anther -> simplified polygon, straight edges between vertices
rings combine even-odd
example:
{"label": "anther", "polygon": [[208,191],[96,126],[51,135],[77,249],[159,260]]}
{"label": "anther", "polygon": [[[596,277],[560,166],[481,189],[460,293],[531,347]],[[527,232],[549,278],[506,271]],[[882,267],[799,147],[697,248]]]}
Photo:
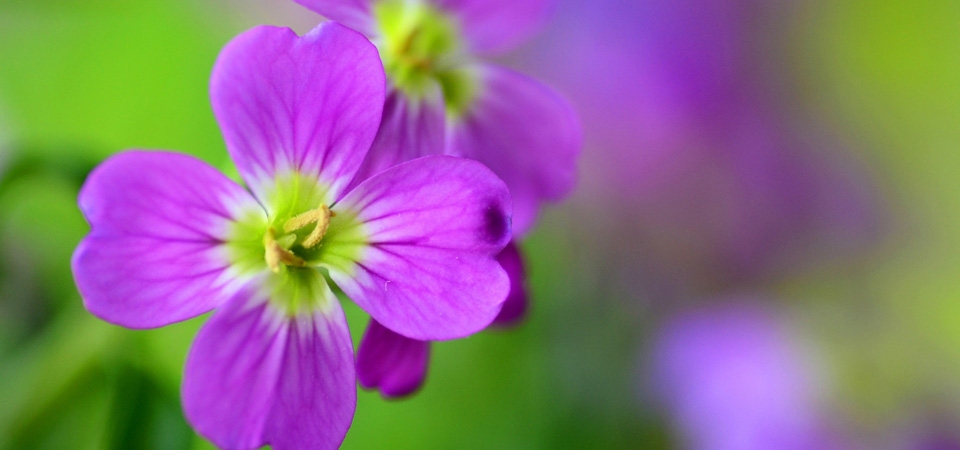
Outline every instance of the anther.
{"label": "anther", "polygon": [[284,223],[283,228],[285,232],[289,233],[302,228],[312,223],[316,224],[314,228],[301,244],[305,248],[311,248],[319,244],[328,229],[331,217],[336,216],[335,212],[331,211],[327,206],[322,204],[316,209],[305,212],[289,219]]}
{"label": "anther", "polygon": [[274,231],[271,227],[264,236],[263,242],[265,250],[265,259],[269,268],[275,273],[279,273],[282,264],[291,266],[302,267],[306,265],[305,261],[291,252],[291,251],[282,247],[275,237]]}

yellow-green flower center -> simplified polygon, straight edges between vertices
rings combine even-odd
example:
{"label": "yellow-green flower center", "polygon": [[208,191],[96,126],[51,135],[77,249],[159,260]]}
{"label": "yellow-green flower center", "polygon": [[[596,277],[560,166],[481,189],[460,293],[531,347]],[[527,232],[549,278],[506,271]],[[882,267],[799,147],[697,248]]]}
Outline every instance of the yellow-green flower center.
{"label": "yellow-green flower center", "polygon": [[366,230],[353,211],[344,206],[332,209],[328,206],[331,201],[327,194],[329,188],[308,177],[295,173],[277,176],[275,188],[265,196],[266,211],[250,211],[233,223],[226,243],[229,257],[235,269],[242,273],[256,273],[266,269],[276,273],[286,272],[285,268],[312,267],[326,267],[351,272],[368,242]]}
{"label": "yellow-green flower center", "polygon": [[325,274],[328,270],[348,274],[354,273],[369,244],[369,234],[355,211],[343,204],[333,210],[328,186],[321,183],[313,175],[307,176],[293,171],[274,178],[275,185],[263,196],[265,209],[248,211],[235,219],[228,233],[225,249],[235,275],[253,277],[268,272],[264,286],[273,304],[291,316],[323,307],[335,299],[327,296],[329,282]]}
{"label": "yellow-green flower center", "polygon": [[[277,237],[277,231],[272,227],[267,229],[263,237],[264,253],[264,258],[269,268],[277,274],[280,270],[282,264],[297,267],[302,267],[306,265],[304,258],[296,254],[295,249],[298,248],[308,250],[312,249],[319,244],[329,227],[331,218],[336,215],[324,203],[317,208],[297,215],[285,221],[282,228],[284,235]],[[297,234],[298,230],[305,230],[309,225],[314,225],[307,235]]]}
{"label": "yellow-green flower center", "polygon": [[464,46],[459,28],[455,22],[434,7],[425,3],[400,0],[388,0],[377,3],[374,9],[374,15],[380,29],[381,37],[378,44],[385,71],[393,86],[415,101],[429,95],[437,83],[442,91],[447,112],[455,116],[462,114],[476,94],[476,81],[468,71],[458,67],[462,61]]}

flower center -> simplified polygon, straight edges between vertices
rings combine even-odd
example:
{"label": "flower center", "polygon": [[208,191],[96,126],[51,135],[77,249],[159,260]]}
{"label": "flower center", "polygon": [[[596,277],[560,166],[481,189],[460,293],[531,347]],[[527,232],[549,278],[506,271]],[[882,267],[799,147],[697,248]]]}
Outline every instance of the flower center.
{"label": "flower center", "polygon": [[381,38],[378,45],[385,70],[394,87],[402,91],[411,99],[419,99],[430,93],[434,83],[438,83],[444,95],[444,99],[448,112],[459,114],[473,98],[476,83],[467,72],[457,68],[463,48],[460,30],[457,25],[441,11],[424,2],[412,2],[401,0],[388,0],[377,3],[373,12],[381,32]]}
{"label": "flower center", "polygon": [[[306,261],[303,255],[297,255],[299,249],[307,250],[312,249],[318,245],[329,228],[331,218],[337,215],[324,204],[322,204],[317,208],[297,215],[286,220],[282,227],[283,235],[278,238],[276,230],[269,226],[263,238],[264,258],[268,266],[273,272],[278,273],[283,265],[298,267],[306,266]],[[310,225],[314,225],[307,234],[303,232]]]}

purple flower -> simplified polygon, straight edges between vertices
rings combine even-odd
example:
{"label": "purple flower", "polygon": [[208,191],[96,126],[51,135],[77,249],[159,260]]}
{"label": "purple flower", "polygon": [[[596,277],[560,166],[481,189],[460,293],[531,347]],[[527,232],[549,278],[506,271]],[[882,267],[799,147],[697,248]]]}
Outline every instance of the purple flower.
{"label": "purple flower", "polygon": [[459,338],[483,329],[496,317],[509,290],[509,278],[495,258],[510,239],[509,196],[505,184],[479,162],[447,156],[430,156],[389,168],[359,183],[351,184],[375,136],[384,103],[384,74],[375,48],[359,34],[336,24],[323,24],[301,38],[285,28],[258,27],[237,37],[222,51],[211,77],[211,100],[228,149],[249,191],[195,158],[175,153],[128,151],[108,159],[92,173],[80,193],[80,206],[93,228],[74,253],[72,268],[87,309],[105,320],[131,328],[151,328],[183,320],[216,309],[195,340],[186,363],[182,395],[186,417],[199,432],[223,448],[334,448],[343,440],[356,405],[356,376],[352,345],[344,314],[330,286],[332,282],[387,329],[415,339],[432,340]]}
{"label": "purple flower", "polygon": [[469,157],[484,163],[507,183],[513,200],[513,227],[515,236],[521,236],[531,228],[541,202],[559,200],[569,193],[575,182],[575,164],[581,141],[579,122],[571,106],[554,91],[526,76],[505,68],[476,61],[473,55],[494,53],[510,49],[532,33],[545,18],[550,2],[546,0],[295,0],[314,11],[365,33],[378,46],[387,73],[388,89],[383,121],[373,148],[361,169],[362,174],[371,175],[398,162],[424,155],[445,154]]}
{"label": "purple flower", "polygon": [[657,395],[664,403],[688,448],[703,450],[724,450],[779,449],[806,450],[834,448],[834,437],[824,430],[818,396],[823,393],[810,360],[775,315],[752,303],[735,303],[687,313],[666,323],[658,334],[653,354],[653,385]]}
{"label": "purple flower", "polygon": [[905,450],[960,450],[960,437],[958,437],[956,432],[950,429],[955,427],[939,426],[943,429],[936,429],[936,427],[928,425],[927,430],[917,430],[913,433],[903,437],[899,440],[906,442],[898,446],[892,448],[901,448]]}
{"label": "purple flower", "polygon": [[[819,124],[800,120],[782,96],[791,80],[772,80],[769,55],[775,55],[777,20],[802,2],[766,2],[755,0],[593,0],[560,0],[557,26],[520,58],[532,72],[555,81],[572,95],[584,120],[589,151],[579,188],[587,202],[580,207],[604,211],[603,215],[587,214],[583,222],[598,216],[593,227],[618,231],[607,233],[614,249],[603,256],[609,262],[613,252],[630,261],[615,266],[626,268],[613,276],[624,279],[625,290],[654,289],[674,297],[724,286],[740,286],[781,275],[808,261],[847,261],[862,254],[877,234],[877,206],[869,178],[845,148]],[[640,281],[634,268],[640,266],[652,275]]]}

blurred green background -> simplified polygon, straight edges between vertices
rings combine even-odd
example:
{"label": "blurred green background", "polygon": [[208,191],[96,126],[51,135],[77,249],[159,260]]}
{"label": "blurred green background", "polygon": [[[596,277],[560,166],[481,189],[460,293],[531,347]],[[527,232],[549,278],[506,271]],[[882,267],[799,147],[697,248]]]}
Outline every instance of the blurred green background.
{"label": "blurred green background", "polygon": [[[157,330],[132,332],[100,321],[84,310],[69,270],[69,256],[88,228],[76,206],[76,195],[86,173],[106,156],[127,148],[163,148],[188,152],[228,171],[230,162],[209,105],[206,83],[218,51],[231,37],[257,23],[291,26],[303,33],[319,19],[290,2],[209,0],[0,0],[0,449],[154,449],[213,448],[190,429],[179,408],[179,385],[187,348],[205,317]],[[769,31],[786,44],[778,64],[789,76],[795,107],[828,123],[838,133],[857,143],[856,158],[870,175],[884,211],[884,237],[856,262],[822,269],[817,264],[756,289],[783,300],[781,307],[820,355],[830,383],[828,404],[857,442],[883,441],[889,432],[937,421],[951,430],[960,428],[960,5],[952,0],[838,0],[808,3],[791,19],[789,28]],[[606,273],[623,259],[608,258],[611,201],[593,197],[588,185],[565,204],[549,209],[526,244],[533,304],[529,318],[518,329],[486,332],[467,339],[435,345],[426,387],[411,399],[385,402],[377,393],[360,392],[355,420],[343,448],[487,449],[492,448],[676,448],[675,432],[641,387],[644,348],[661,317],[646,294],[611,285]],[[355,341],[367,323],[363,312],[345,301]]]}

